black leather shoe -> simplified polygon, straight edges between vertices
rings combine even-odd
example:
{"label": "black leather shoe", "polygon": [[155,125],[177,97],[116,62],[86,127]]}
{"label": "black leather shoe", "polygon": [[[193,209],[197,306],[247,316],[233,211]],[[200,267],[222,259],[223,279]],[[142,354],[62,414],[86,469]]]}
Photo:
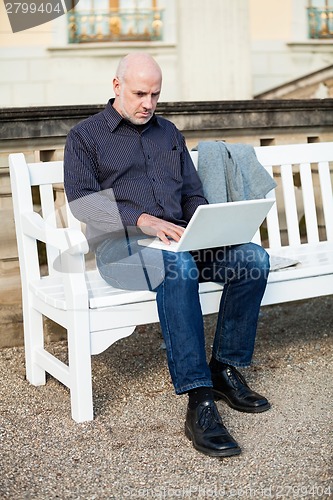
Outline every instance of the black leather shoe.
{"label": "black leather shoe", "polygon": [[185,425],[185,434],[192,443],[195,449],[207,455],[218,457],[226,457],[240,454],[241,450],[237,443],[228,432],[224,425],[213,400],[206,400],[193,409],[188,406]]}
{"label": "black leather shoe", "polygon": [[212,372],[213,392],[215,400],[221,399],[225,401],[230,407],[239,411],[251,413],[257,413],[269,410],[271,406],[266,398],[250,389],[244,378],[234,366],[227,365],[224,369],[218,372]]}

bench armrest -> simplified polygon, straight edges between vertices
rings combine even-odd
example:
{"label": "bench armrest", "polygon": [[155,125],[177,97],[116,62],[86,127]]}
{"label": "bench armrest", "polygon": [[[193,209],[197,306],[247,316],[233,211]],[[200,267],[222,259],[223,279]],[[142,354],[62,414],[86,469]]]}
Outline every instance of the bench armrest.
{"label": "bench armrest", "polygon": [[40,215],[35,212],[22,214],[22,229],[24,234],[52,246],[61,251],[70,253],[71,255],[84,254],[88,253],[89,247],[86,237],[80,230],[67,228],[56,228],[46,223],[44,219]]}

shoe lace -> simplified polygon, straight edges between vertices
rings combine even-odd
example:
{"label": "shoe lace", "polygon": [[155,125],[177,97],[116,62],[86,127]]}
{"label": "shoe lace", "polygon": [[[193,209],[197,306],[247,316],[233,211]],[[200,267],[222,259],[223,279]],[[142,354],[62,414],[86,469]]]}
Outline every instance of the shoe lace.
{"label": "shoe lace", "polygon": [[230,368],[227,369],[227,373],[230,380],[234,386],[238,391],[239,398],[247,394],[248,390],[249,389],[246,381],[242,374],[235,368],[233,367],[232,369]]}
{"label": "shoe lace", "polygon": [[209,428],[214,429],[217,425],[221,423],[221,418],[219,414],[216,409],[215,405],[208,405],[203,407],[198,419],[198,423],[202,429],[204,431],[208,429]]}
{"label": "shoe lace", "polygon": [[233,369],[229,368],[227,370],[227,374],[229,378],[235,387],[246,386],[247,386],[246,380],[245,379],[239,371],[234,368]]}

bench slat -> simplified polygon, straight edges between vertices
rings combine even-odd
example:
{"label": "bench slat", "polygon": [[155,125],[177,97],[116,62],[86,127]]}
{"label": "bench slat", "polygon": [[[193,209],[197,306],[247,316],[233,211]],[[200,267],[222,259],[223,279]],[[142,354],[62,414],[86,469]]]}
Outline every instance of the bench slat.
{"label": "bench slat", "polygon": [[[268,235],[269,243],[269,248],[277,248],[281,247],[281,237],[279,224],[278,213],[278,208],[276,202],[269,212],[266,218]],[[275,190],[270,191],[266,197],[270,199],[276,199]],[[273,166],[266,166],[266,169],[273,178]]]}
{"label": "bench slat", "polygon": [[318,243],[319,241],[318,224],[317,219],[316,208],[311,167],[310,163],[305,163],[300,165],[300,174],[302,190],[304,212],[305,212],[306,231],[308,243]]}
{"label": "bench slat", "polygon": [[281,176],[283,191],[284,202],[285,212],[287,223],[288,240],[290,246],[301,245],[298,222],[298,217],[296,203],[295,191],[293,179],[292,164],[286,164],[281,167]]}
{"label": "bench slat", "polygon": [[[42,210],[42,215],[44,219],[50,225],[55,228],[57,227],[55,206],[54,203],[54,197],[53,188],[52,184],[44,184],[39,187]],[[46,248],[48,267],[49,274],[51,275],[55,272],[54,268],[53,263],[59,256],[59,251],[55,248],[48,244]]]}
{"label": "bench slat", "polygon": [[28,164],[30,179],[31,186],[36,186],[46,184],[56,184],[63,183],[64,179],[63,168],[63,162],[61,161],[44,162],[34,163],[30,163]]}
{"label": "bench slat", "polygon": [[323,207],[324,216],[326,229],[326,237],[327,241],[333,242],[333,206],[332,183],[329,162],[319,162],[318,167],[319,176]]}
{"label": "bench slat", "polygon": [[64,194],[65,203],[66,219],[68,223],[68,227],[79,230],[81,229],[81,222],[77,219],[74,216],[71,211],[69,207],[69,203],[68,203],[66,195]]}
{"label": "bench slat", "polygon": [[305,163],[315,163],[323,161],[332,161],[332,149],[333,147],[332,142],[324,142],[320,143],[298,144],[282,145],[278,145],[259,147],[255,147],[256,154],[259,161],[263,166],[272,165],[296,164]]}

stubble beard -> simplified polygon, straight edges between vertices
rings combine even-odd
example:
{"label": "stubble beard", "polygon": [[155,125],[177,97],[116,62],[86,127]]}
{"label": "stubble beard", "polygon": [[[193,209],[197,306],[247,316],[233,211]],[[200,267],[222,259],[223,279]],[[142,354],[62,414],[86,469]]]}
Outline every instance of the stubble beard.
{"label": "stubble beard", "polygon": [[148,118],[136,118],[135,115],[130,115],[126,110],[122,98],[120,98],[120,108],[121,114],[124,118],[130,122],[135,125],[143,125],[147,123],[151,118],[153,114],[151,111],[149,114],[150,115],[146,117]]}

